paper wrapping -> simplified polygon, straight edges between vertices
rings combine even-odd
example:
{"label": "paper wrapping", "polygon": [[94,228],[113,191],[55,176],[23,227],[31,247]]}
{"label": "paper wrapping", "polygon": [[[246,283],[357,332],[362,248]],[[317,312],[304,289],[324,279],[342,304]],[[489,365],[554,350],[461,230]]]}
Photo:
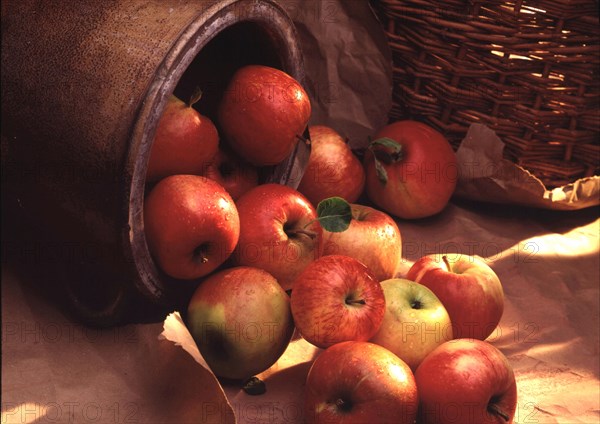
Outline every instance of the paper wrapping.
{"label": "paper wrapping", "polygon": [[[197,348],[192,337],[177,311],[166,317],[160,339],[169,341],[180,347],[191,356],[204,371],[205,380],[207,385],[218,387],[218,391],[232,414],[228,418],[233,422],[260,422],[303,423],[302,394],[304,380],[310,366],[319,349],[313,346],[296,334],[291,341],[285,352],[274,365],[262,373],[257,375],[265,384],[267,388],[267,392],[261,395],[250,395],[243,391],[243,381],[237,381],[219,380],[212,372]],[[215,409],[214,414],[223,414]]]}
{"label": "paper wrapping", "polygon": [[285,1],[281,3],[293,20],[299,36],[305,63],[307,91],[311,100],[312,113],[309,125],[329,125],[347,138],[352,147],[364,147],[374,130],[384,125],[392,103],[392,69],[391,54],[379,22],[366,0],[351,1],[333,0],[306,0],[304,1]]}
{"label": "paper wrapping", "polygon": [[513,204],[547,209],[566,210],[580,209],[600,204],[600,175],[577,180],[570,184],[550,190],[546,189],[543,183],[527,170],[508,160],[503,158],[504,144],[494,131],[482,124],[472,124],[456,152],[459,170],[459,177],[455,196],[477,201]]}

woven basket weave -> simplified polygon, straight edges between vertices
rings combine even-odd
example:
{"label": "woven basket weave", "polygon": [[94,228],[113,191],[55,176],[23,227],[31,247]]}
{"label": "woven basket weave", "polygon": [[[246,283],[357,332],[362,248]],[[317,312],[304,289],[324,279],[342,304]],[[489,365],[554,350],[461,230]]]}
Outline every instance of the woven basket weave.
{"label": "woven basket weave", "polygon": [[469,125],[474,122],[486,124],[495,131],[505,143],[505,156],[532,172],[549,188],[564,185],[582,177],[598,174],[600,164],[600,80],[600,37],[597,0],[509,1],[486,0],[409,1],[382,0],[372,3],[386,31],[393,57],[394,71],[394,105],[390,115],[392,120],[412,118],[423,121],[441,130],[456,148],[465,135]]}

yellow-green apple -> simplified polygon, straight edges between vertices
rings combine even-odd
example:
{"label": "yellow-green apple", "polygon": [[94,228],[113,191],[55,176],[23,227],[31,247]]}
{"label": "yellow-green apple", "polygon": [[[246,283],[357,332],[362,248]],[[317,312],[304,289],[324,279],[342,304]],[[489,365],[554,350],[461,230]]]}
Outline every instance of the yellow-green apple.
{"label": "yellow-green apple", "polygon": [[201,171],[201,175],[216,181],[224,187],[235,201],[245,192],[258,185],[258,170],[253,166],[247,163],[233,153],[220,148],[214,157],[212,161],[206,164]]}
{"label": "yellow-green apple", "polygon": [[474,339],[463,339],[446,342],[439,346],[425,358],[415,372],[415,376],[420,399],[419,422],[425,424],[448,424],[453,423],[476,424],[489,424],[512,423],[516,408],[517,400],[517,388],[513,369],[504,354],[490,343]]}
{"label": "yellow-green apple", "polygon": [[317,218],[316,210],[310,202],[296,190],[288,186],[271,183],[258,185],[237,199],[236,204],[240,219],[240,234],[237,246],[232,257],[232,264],[237,265],[253,266],[266,270],[274,276],[285,290],[290,289],[295,279],[306,266],[322,254],[322,229]]}
{"label": "yellow-green apple", "polygon": [[365,265],[353,258],[340,255],[328,255],[311,262],[294,282],[291,294],[291,308],[297,330],[308,342],[320,348],[324,348],[343,341],[367,341],[379,330],[385,311],[385,300],[382,287]]}
{"label": "yellow-green apple", "polygon": [[306,423],[380,423],[413,424],[417,415],[418,405],[418,394],[414,376],[410,369],[402,360],[385,348],[369,342],[349,341],[335,344],[319,354],[309,369],[305,385],[304,418]]}
{"label": "yellow-green apple", "polygon": [[205,164],[211,161],[218,149],[219,137],[217,130],[211,119],[201,114],[192,106],[199,98],[200,94],[196,94],[187,104],[175,96],[170,97],[158,123],[150,153],[146,177],[147,181],[154,182],[169,175],[182,174],[195,174]]}
{"label": "yellow-green apple", "polygon": [[504,308],[504,296],[502,284],[493,269],[477,256],[457,254],[453,255],[427,255],[417,260],[408,271],[406,278],[422,284],[431,289],[441,301],[447,310],[451,320],[455,338],[473,338],[483,340],[494,332],[502,316]]}
{"label": "yellow-green apple", "polygon": [[448,141],[440,132],[425,124],[416,121],[404,120],[389,124],[378,131],[365,154],[364,163],[366,178],[366,194],[376,206],[397,217],[405,219],[421,218],[437,214],[445,208],[455,190],[458,170],[454,151]]}
{"label": "yellow-green apple", "polygon": [[280,357],[288,346],[294,329],[288,296],[274,277],[265,271],[251,267],[234,267],[224,269],[210,275],[199,284],[188,304],[186,323],[203,357],[216,376],[231,379],[246,379],[271,367]]}
{"label": "yellow-green apple", "polygon": [[173,278],[188,280],[194,279],[207,275],[227,260],[232,253],[238,241],[240,229],[239,218],[235,203],[225,189],[216,182],[205,177],[193,175],[173,175],[160,180],[152,189],[144,202],[144,217],[145,235],[149,250],[161,270]]}
{"label": "yellow-green apple", "polygon": [[363,192],[365,180],[364,169],[359,159],[355,156],[347,143],[338,132],[328,126],[317,125],[309,127],[309,132],[311,144],[311,150],[308,162],[298,188],[314,205],[327,198],[337,196],[343,198],[350,203],[355,202]]}
{"label": "yellow-green apple", "polygon": [[380,282],[384,292],[386,303],[386,310],[383,321],[378,331],[370,341],[386,348],[403,360],[414,371],[426,356],[438,346],[445,342],[453,339],[451,322],[448,314],[442,303],[431,290],[425,286],[406,279],[396,278]]}
{"label": "yellow-green apple", "polygon": [[393,218],[384,212],[365,205],[351,204],[352,218],[349,226],[345,231],[335,232],[323,231],[323,242],[324,246],[323,255],[338,254],[349,256],[359,260],[367,266],[378,281],[394,278],[401,265],[402,257],[402,242],[400,230]]}
{"label": "yellow-green apple", "polygon": [[305,130],[311,114],[311,104],[307,94],[299,82],[287,73],[275,68],[259,65],[246,65],[237,70],[230,80],[218,107],[218,122],[220,130],[230,146],[242,157],[257,166],[274,165],[281,162],[290,155],[296,143]]}

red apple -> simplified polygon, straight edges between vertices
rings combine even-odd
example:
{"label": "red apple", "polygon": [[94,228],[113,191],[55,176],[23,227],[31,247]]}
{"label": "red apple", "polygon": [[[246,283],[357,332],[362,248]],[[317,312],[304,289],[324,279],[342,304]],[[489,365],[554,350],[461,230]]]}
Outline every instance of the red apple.
{"label": "red apple", "polygon": [[497,275],[481,258],[475,256],[455,254],[457,255],[431,255],[425,256],[416,261],[409,270],[406,277],[430,288],[442,302],[449,314],[453,327],[455,338],[472,338],[484,340],[495,330],[502,316],[504,308],[504,295],[501,283]]}
{"label": "red apple", "polygon": [[399,269],[402,259],[402,243],[400,231],[395,221],[387,214],[379,210],[363,205],[351,204],[352,218],[349,226],[345,231],[335,232],[323,231],[324,255],[339,254],[352,257],[364,263],[370,270],[379,282],[394,277]]}
{"label": "red apple", "polygon": [[281,162],[290,155],[299,137],[303,134],[311,114],[311,105],[307,94],[299,82],[281,70],[261,65],[247,65],[236,71],[227,87],[218,109],[218,122],[224,137],[232,148],[243,158],[256,166],[273,165]]}
{"label": "red apple", "polygon": [[153,182],[170,175],[181,174],[194,174],[213,158],[217,151],[219,143],[218,131],[212,121],[195,110],[192,105],[196,99],[191,100],[188,105],[175,96],[171,96],[160,118],[150,153],[146,179]]}
{"label": "red apple", "polygon": [[448,313],[442,303],[431,290],[425,286],[409,280],[396,278],[387,280],[381,282],[386,301],[386,310],[383,321],[378,331],[370,341],[386,348],[403,360],[414,371],[427,355],[438,346],[447,341],[453,339],[453,335],[451,323]]}
{"label": "red apple", "polygon": [[242,195],[236,203],[240,219],[240,233],[239,240],[231,261],[236,265],[252,266],[266,270],[276,278],[285,290],[290,289],[294,280],[310,262],[322,255],[322,229],[318,221],[315,209],[305,197],[292,187],[276,184],[261,184]]}
{"label": "red apple", "polygon": [[448,424],[452,423],[477,424],[492,424],[511,423],[516,409],[517,397],[517,389],[514,373],[508,360],[502,352],[486,341],[461,339],[447,342],[439,346],[425,358],[415,372],[415,376],[420,399],[419,422],[426,424]]}
{"label": "red apple", "polygon": [[192,175],[175,175],[164,178],[155,185],[144,202],[144,218],[145,234],[149,250],[162,270],[171,277],[178,279],[195,279],[209,274],[225,261],[232,253],[238,240],[240,230],[238,213],[233,200],[223,187],[208,178]]}
{"label": "red apple", "polygon": [[280,286],[275,278],[265,271],[250,267],[236,267],[225,269],[210,275],[200,283],[189,302],[186,323],[203,357],[216,376],[232,379],[246,379],[271,367],[284,352],[290,341],[294,329],[289,302],[289,297]]}
{"label": "red apple", "polygon": [[294,282],[291,297],[291,306],[296,328],[306,340],[317,347],[324,348],[343,341],[367,341],[377,332],[382,322],[385,311],[385,300],[382,288],[367,267],[356,259],[340,255],[328,255],[311,262]]}
{"label": "red apple", "polygon": [[201,171],[201,175],[216,181],[224,187],[235,201],[245,192],[258,185],[258,170],[253,166],[243,161],[234,154],[223,149],[219,149],[212,161],[207,164]]}
{"label": "red apple", "polygon": [[309,127],[309,131],[311,143],[311,150],[308,163],[297,190],[303,193],[315,206],[323,199],[336,196],[344,198],[347,202],[352,203],[356,201],[363,191],[365,180],[365,175],[363,167],[359,159],[355,156],[345,140],[332,128],[325,126],[318,125]]}
{"label": "red apple", "polygon": [[418,395],[414,376],[410,369],[402,360],[386,349],[378,345],[367,342],[348,341],[336,344],[323,351],[313,363],[306,378],[304,410],[306,423],[380,423],[413,424],[418,411]]}
{"label": "red apple", "polygon": [[397,217],[407,219],[422,218],[436,214],[444,209],[455,190],[458,172],[455,153],[446,138],[439,132],[425,124],[414,121],[406,120],[392,123],[379,130],[366,153],[364,161],[366,176],[366,194],[376,206]]}

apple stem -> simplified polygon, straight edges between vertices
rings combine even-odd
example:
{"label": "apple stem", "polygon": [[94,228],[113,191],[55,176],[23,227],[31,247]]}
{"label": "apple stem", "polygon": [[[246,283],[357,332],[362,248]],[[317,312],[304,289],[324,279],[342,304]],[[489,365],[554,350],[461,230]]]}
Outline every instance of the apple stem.
{"label": "apple stem", "polygon": [[337,398],[335,401],[335,405],[338,409],[339,410],[345,412],[349,412],[352,408],[352,403],[345,400],[341,398]]}
{"label": "apple stem", "polygon": [[510,416],[500,408],[497,404],[493,403],[489,403],[487,407],[488,412],[491,414],[499,416],[506,422],[510,422]]}
{"label": "apple stem", "polygon": [[206,263],[208,262],[208,258],[202,253],[198,255],[198,258],[201,263]]}
{"label": "apple stem", "polygon": [[346,304],[351,305],[357,304],[364,305],[366,304],[366,301],[363,299],[347,299],[345,302]]}
{"label": "apple stem", "polygon": [[293,236],[299,234],[303,234],[313,239],[317,236],[317,232],[304,228],[299,228],[297,229],[287,230],[285,231],[288,236]]}
{"label": "apple stem", "polygon": [[194,251],[194,259],[199,262],[203,264],[207,263],[209,260],[206,254],[206,250],[204,245],[202,245],[197,247]]}
{"label": "apple stem", "polygon": [[191,107],[200,100],[203,94],[203,93],[202,89],[198,86],[197,86],[191,96],[188,102],[188,107],[192,108]]}
{"label": "apple stem", "polygon": [[302,142],[308,145],[312,144],[311,143],[310,139],[307,138],[301,135],[297,134],[296,133],[296,138],[300,140]]}
{"label": "apple stem", "polygon": [[447,266],[447,270],[449,271],[451,270],[451,266],[448,259],[446,255],[443,255],[442,257],[443,263],[444,261],[446,268]]}

